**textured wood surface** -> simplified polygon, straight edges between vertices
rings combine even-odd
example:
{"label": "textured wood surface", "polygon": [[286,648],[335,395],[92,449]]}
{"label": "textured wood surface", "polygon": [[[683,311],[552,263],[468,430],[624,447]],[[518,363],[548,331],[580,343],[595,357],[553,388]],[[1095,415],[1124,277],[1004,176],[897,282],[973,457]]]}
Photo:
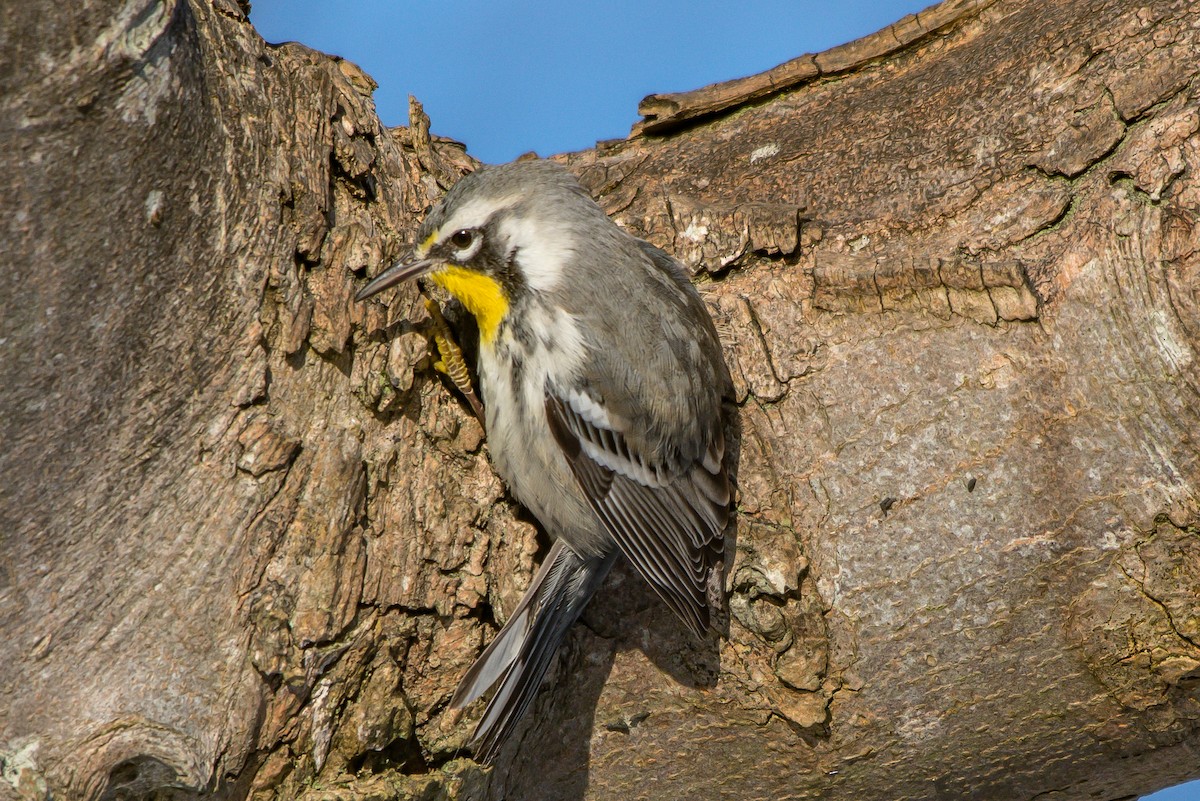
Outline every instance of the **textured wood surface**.
{"label": "textured wood surface", "polygon": [[0,272],[0,798],[506,799],[717,798],[1124,798],[1200,774],[1200,220],[1200,11],[1190,2],[947,2],[858,42],[750,78],[650,102],[632,138],[562,157],[622,225],[676,254],[692,268],[719,321],[741,403],[740,498],[728,641],[694,643],[631,571],[617,570],[573,634],[522,735],[489,773],[463,755],[473,712],[455,723],[444,709],[456,681],[520,596],[547,543],[490,470],[480,424],[430,369],[429,318],[414,288],[359,306],[353,291],[406,249],[426,208],[474,164],[459,144],[433,136],[417,105],[412,129],[383,129],[369,98],[375,84],[354,65],[293,45],[265,46],[231,0],[0,8],[0,161],[10,186],[0,199],[9,269]]}

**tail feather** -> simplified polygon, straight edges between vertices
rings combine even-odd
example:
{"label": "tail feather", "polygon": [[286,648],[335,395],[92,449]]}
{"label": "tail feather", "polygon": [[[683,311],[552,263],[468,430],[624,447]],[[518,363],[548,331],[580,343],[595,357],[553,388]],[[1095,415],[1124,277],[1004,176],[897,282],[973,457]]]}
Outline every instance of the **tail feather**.
{"label": "tail feather", "polygon": [[555,542],[549,554],[533,578],[529,587],[503,628],[471,666],[461,680],[450,702],[450,709],[460,709],[468,705],[489,689],[501,676],[518,656],[537,612],[538,589],[559,560],[565,544],[560,540]]}
{"label": "tail feather", "polygon": [[499,680],[499,686],[486,708],[472,738],[477,760],[490,762],[524,715],[540,687],[541,681],[566,633],[578,618],[615,560],[616,554],[585,559],[575,554],[562,540],[557,540],[510,620],[464,676],[451,701],[452,708],[461,708],[478,697]]}

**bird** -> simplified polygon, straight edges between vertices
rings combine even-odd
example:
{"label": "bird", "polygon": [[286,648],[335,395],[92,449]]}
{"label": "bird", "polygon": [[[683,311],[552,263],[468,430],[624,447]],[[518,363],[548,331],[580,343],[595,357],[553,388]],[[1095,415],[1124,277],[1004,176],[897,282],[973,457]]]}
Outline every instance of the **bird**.
{"label": "bird", "polygon": [[530,706],[557,649],[617,559],[623,555],[690,631],[703,640],[724,616],[725,533],[730,521],[734,471],[726,441],[733,407],[732,383],[714,321],[681,264],[665,252],[614,224],[569,170],[553,162],[537,159],[479,168],[460,179],[428,214],[419,229],[412,254],[383,271],[356,294],[357,302],[416,277],[429,277],[474,316],[479,331],[476,365],[490,459],[515,498],[538,519],[554,543],[504,626],[464,675],[448,705],[458,711],[497,685],[470,740],[477,761],[492,762]]}

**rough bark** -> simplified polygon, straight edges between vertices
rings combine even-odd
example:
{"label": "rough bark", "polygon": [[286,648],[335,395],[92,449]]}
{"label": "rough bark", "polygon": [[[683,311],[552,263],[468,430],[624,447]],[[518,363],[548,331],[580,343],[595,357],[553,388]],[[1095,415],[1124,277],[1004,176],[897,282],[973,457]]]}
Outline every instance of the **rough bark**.
{"label": "rough bark", "polygon": [[444,708],[456,680],[517,600],[546,542],[491,472],[480,426],[430,369],[426,314],[412,287],[384,303],[352,304],[353,290],[408,245],[423,210],[473,164],[458,144],[432,137],[418,112],[413,129],[383,129],[369,99],[374,84],[353,65],[294,45],[266,46],[230,0],[38,3],[0,8],[6,271],[0,271],[0,625],[0,798],[733,798],[1125,798],[1200,774],[1200,220],[1200,10],[1188,2],[953,2],[769,76],[654,100],[632,138],[563,157],[619,222],[692,265],[721,323],[741,402],[742,458],[729,639],[717,650],[694,643],[630,573],[617,571],[574,633],[524,732],[489,773],[460,751],[473,720],[451,721]]}

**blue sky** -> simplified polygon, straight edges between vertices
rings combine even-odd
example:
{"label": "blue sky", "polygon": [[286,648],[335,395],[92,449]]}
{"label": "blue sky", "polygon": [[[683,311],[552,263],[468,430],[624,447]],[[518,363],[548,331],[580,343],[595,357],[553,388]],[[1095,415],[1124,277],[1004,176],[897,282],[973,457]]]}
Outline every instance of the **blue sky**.
{"label": "blue sky", "polygon": [[[542,0],[518,3],[499,0],[408,0],[252,0],[251,21],[270,42],[295,41],[352,60],[380,84],[375,96],[380,119],[387,125],[407,124],[407,95],[416,95],[431,118],[433,132],[463,141],[472,155],[488,163],[505,162],[531,149],[544,156],[591,147],[597,140],[624,137],[637,119],[636,105],[645,94],[689,90],[711,83],[757,73],[807,52],[818,52],[875,31],[930,4],[924,0],[753,0],[738,4],[700,0],[594,0],[584,3]],[[1200,781],[1145,797],[1147,801],[1200,801]]]}
{"label": "blue sky", "polygon": [[760,72],[805,52],[817,52],[875,31],[930,4],[925,0],[775,0],[734,4],[709,0],[595,0],[583,3],[543,0],[516,3],[497,0],[447,0],[418,2],[390,0],[253,0],[250,19],[268,42],[294,41],[353,60],[380,84],[375,96],[381,121],[391,126],[407,123],[407,95],[415,94],[431,117],[433,132],[464,141],[473,155],[488,163],[504,162],[532,149],[543,155],[588,148],[597,140],[624,137],[637,119],[636,105],[646,94],[694,89],[710,83]]}

